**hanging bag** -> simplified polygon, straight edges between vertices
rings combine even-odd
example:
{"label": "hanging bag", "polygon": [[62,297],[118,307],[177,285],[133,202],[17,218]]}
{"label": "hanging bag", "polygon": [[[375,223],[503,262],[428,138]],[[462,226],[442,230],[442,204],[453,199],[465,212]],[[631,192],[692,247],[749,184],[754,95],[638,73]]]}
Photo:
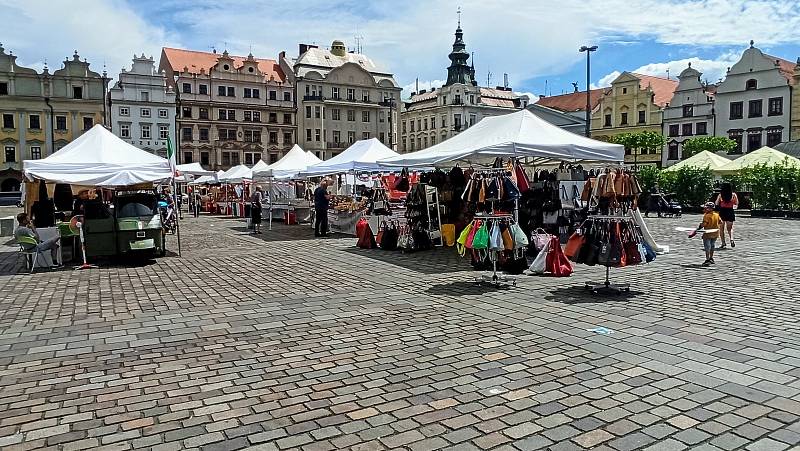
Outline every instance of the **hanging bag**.
{"label": "hanging bag", "polygon": [[398,246],[399,230],[395,224],[390,224],[392,225],[387,225],[383,231],[383,235],[379,243],[380,248],[384,250],[396,250]]}
{"label": "hanging bag", "polygon": [[537,228],[532,234],[532,238],[535,248],[540,251],[548,244],[550,240],[550,236],[545,230],[541,228]]}
{"label": "hanging bag", "polygon": [[586,238],[579,229],[571,235],[567,241],[566,245],[564,249],[564,254],[570,259],[574,261],[578,255],[584,245]]}
{"label": "hanging bag", "polygon": [[357,245],[359,248],[368,249],[372,249],[377,247],[373,233],[371,228],[367,219],[362,217],[356,224],[356,234],[358,238]]}
{"label": "hanging bag", "polygon": [[455,245],[456,240],[455,233],[455,224],[442,224],[441,229],[442,238],[445,246],[451,247]]}
{"label": "hanging bag", "polygon": [[481,221],[479,220],[475,220],[474,222],[473,220],[473,225],[471,230],[467,238],[465,245],[466,248],[471,249],[473,248],[474,237],[481,225]]}
{"label": "hanging bag", "polygon": [[545,263],[546,267],[546,271],[555,277],[566,277],[572,274],[573,268],[571,263],[563,252],[557,237],[553,236],[551,240]]}
{"label": "hanging bag", "polygon": [[489,235],[487,227],[486,222],[482,222],[480,226],[477,230],[473,238],[472,244],[472,248],[476,256],[478,261],[482,261],[486,258],[488,254],[487,250],[489,246]]}
{"label": "hanging bag", "polygon": [[461,257],[465,256],[466,248],[467,250],[466,244],[471,233],[473,228],[473,222],[470,222],[461,232],[456,242],[456,247],[458,252]]}
{"label": "hanging bag", "polygon": [[490,234],[489,245],[489,249],[493,251],[504,251],[504,246],[501,233],[500,226],[499,222],[494,222]]}
{"label": "hanging bag", "polygon": [[548,239],[546,243],[537,255],[534,260],[531,264],[529,268],[530,273],[535,274],[543,274],[546,269],[547,256],[549,253],[549,248],[551,244],[551,240]]}
{"label": "hanging bag", "polygon": [[519,193],[523,193],[527,192],[530,188],[530,181],[524,168],[518,163],[514,165],[514,174],[516,181],[516,185]]}
{"label": "hanging bag", "polygon": [[405,167],[401,172],[400,178],[396,182],[394,188],[395,190],[404,192],[408,192],[410,188],[409,177],[408,171]]}
{"label": "hanging bag", "polygon": [[387,228],[388,227],[386,221],[383,221],[375,238],[376,243],[378,247],[380,247]]}
{"label": "hanging bag", "polygon": [[514,243],[513,238],[510,232],[509,226],[504,223],[500,225],[501,229],[501,236],[503,243],[504,250],[509,251],[514,250]]}
{"label": "hanging bag", "polygon": [[571,210],[575,208],[574,202],[570,198],[567,192],[566,186],[564,184],[560,184],[559,190],[560,194],[560,206],[562,210]]}
{"label": "hanging bag", "polygon": [[592,191],[597,179],[595,178],[589,178],[584,185],[580,196],[580,200],[588,205],[592,195]]}
{"label": "hanging bag", "polygon": [[576,209],[580,210],[585,208],[589,203],[582,201],[581,197],[581,193],[579,192],[577,184],[572,186],[572,201]]}

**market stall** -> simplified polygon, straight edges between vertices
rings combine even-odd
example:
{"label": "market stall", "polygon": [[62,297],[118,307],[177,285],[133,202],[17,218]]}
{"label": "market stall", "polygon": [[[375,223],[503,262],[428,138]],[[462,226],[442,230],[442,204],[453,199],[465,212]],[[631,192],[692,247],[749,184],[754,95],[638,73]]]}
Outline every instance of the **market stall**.
{"label": "market stall", "polygon": [[676,164],[664,169],[665,172],[675,172],[685,167],[694,168],[708,168],[714,171],[722,167],[731,162],[731,160],[711,152],[707,151],[702,151]]}
{"label": "market stall", "polygon": [[296,223],[298,217],[310,216],[310,199],[305,198],[306,186],[305,181],[300,181],[299,173],[322,161],[312,153],[303,150],[300,146],[295,144],[281,159],[265,168],[253,170],[253,180],[257,182],[264,181],[269,181],[268,195],[269,193],[270,227],[276,212],[288,224]]}
{"label": "market stall", "polygon": [[[168,160],[139,149],[118,138],[102,126],[98,124],[58,151],[43,159],[23,161],[23,173],[27,183],[25,210],[35,216],[45,214],[55,217],[55,203],[44,204],[45,199],[40,196],[41,190],[36,187],[37,183],[53,185],[54,196],[59,186],[67,186],[71,193],[82,193],[69,211],[63,207],[59,208],[58,216],[63,222],[55,225],[61,230],[70,230],[67,226],[59,227],[70,222],[72,216],[80,215],[82,241],[89,256],[108,255],[125,255],[133,251],[151,251],[155,253],[164,253],[164,238],[155,202],[154,184],[169,183],[174,178]],[[123,192],[127,195],[136,192],[136,198],[117,195]],[[49,205],[49,211],[45,211],[42,205]],[[178,246],[180,252],[180,237],[178,228]],[[34,197],[38,199],[37,204],[33,202]]]}
{"label": "market stall", "polygon": [[722,166],[712,170],[717,174],[724,175],[737,174],[748,168],[752,168],[758,165],[770,166],[775,166],[784,164],[795,167],[800,167],[800,159],[794,157],[783,153],[770,147],[764,146],[764,147],[744,155]]}

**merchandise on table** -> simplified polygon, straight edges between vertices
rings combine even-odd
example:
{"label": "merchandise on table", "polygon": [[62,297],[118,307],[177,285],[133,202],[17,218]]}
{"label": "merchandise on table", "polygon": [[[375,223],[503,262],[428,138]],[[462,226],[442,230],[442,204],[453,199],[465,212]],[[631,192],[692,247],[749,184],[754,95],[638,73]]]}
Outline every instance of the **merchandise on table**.
{"label": "merchandise on table", "polygon": [[351,196],[335,195],[336,196],[331,196],[329,210],[340,212],[352,212],[363,211],[367,205],[367,199],[357,200]]}

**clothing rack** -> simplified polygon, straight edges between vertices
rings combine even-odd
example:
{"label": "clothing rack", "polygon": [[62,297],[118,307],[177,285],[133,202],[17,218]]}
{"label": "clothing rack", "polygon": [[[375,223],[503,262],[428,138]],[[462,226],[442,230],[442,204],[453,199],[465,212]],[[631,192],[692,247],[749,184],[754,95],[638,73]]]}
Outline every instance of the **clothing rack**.
{"label": "clothing rack", "polygon": [[[610,281],[610,266],[606,266],[605,276],[605,280],[601,282],[586,281],[585,288],[595,294],[614,294],[618,295],[624,292],[630,292],[630,284],[626,283],[620,283],[612,284]],[[630,216],[610,215],[589,215],[586,220],[593,220],[597,219],[602,220],[629,220]]]}
{"label": "clothing rack", "polygon": [[[492,259],[492,273],[484,272],[478,277],[475,277],[476,284],[480,284],[484,282],[488,282],[493,284],[497,287],[499,287],[501,283],[516,285],[516,277],[511,276],[504,274],[498,274],[497,267],[497,258]],[[506,213],[501,213],[499,214],[476,214],[473,220],[478,219],[482,220],[505,219],[514,220],[514,215]]]}

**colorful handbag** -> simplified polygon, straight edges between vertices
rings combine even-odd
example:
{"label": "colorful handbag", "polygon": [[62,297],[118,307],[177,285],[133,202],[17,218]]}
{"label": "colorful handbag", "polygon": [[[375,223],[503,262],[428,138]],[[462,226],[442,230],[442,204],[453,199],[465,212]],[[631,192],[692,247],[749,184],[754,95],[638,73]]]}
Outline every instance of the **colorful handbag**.
{"label": "colorful handbag", "polygon": [[441,228],[441,232],[443,241],[446,246],[450,247],[454,246],[456,241],[455,232],[455,224],[442,224]]}
{"label": "colorful handbag", "polygon": [[489,249],[493,251],[504,251],[504,245],[501,234],[500,224],[495,222],[490,233],[489,245]]}
{"label": "colorful handbag", "polygon": [[465,256],[466,248],[467,248],[466,244],[473,230],[473,222],[470,222],[462,231],[456,241],[456,247],[458,252],[461,257]]}
{"label": "colorful handbag", "polygon": [[586,240],[586,237],[578,231],[575,231],[569,238],[564,249],[564,254],[569,258],[574,261],[579,253],[584,244]]}
{"label": "colorful handbag", "polygon": [[546,265],[546,271],[555,277],[566,277],[572,274],[573,270],[572,264],[563,252],[557,237],[553,236],[547,253],[545,267]]}
{"label": "colorful handbag", "polygon": [[504,224],[501,227],[501,235],[503,243],[504,250],[510,251],[514,249],[514,243],[513,238],[510,232],[508,225]]}
{"label": "colorful handbag", "polygon": [[518,192],[521,193],[527,192],[530,188],[530,182],[524,169],[521,165],[515,163],[514,168],[514,173],[516,181],[516,187],[518,188]]}

